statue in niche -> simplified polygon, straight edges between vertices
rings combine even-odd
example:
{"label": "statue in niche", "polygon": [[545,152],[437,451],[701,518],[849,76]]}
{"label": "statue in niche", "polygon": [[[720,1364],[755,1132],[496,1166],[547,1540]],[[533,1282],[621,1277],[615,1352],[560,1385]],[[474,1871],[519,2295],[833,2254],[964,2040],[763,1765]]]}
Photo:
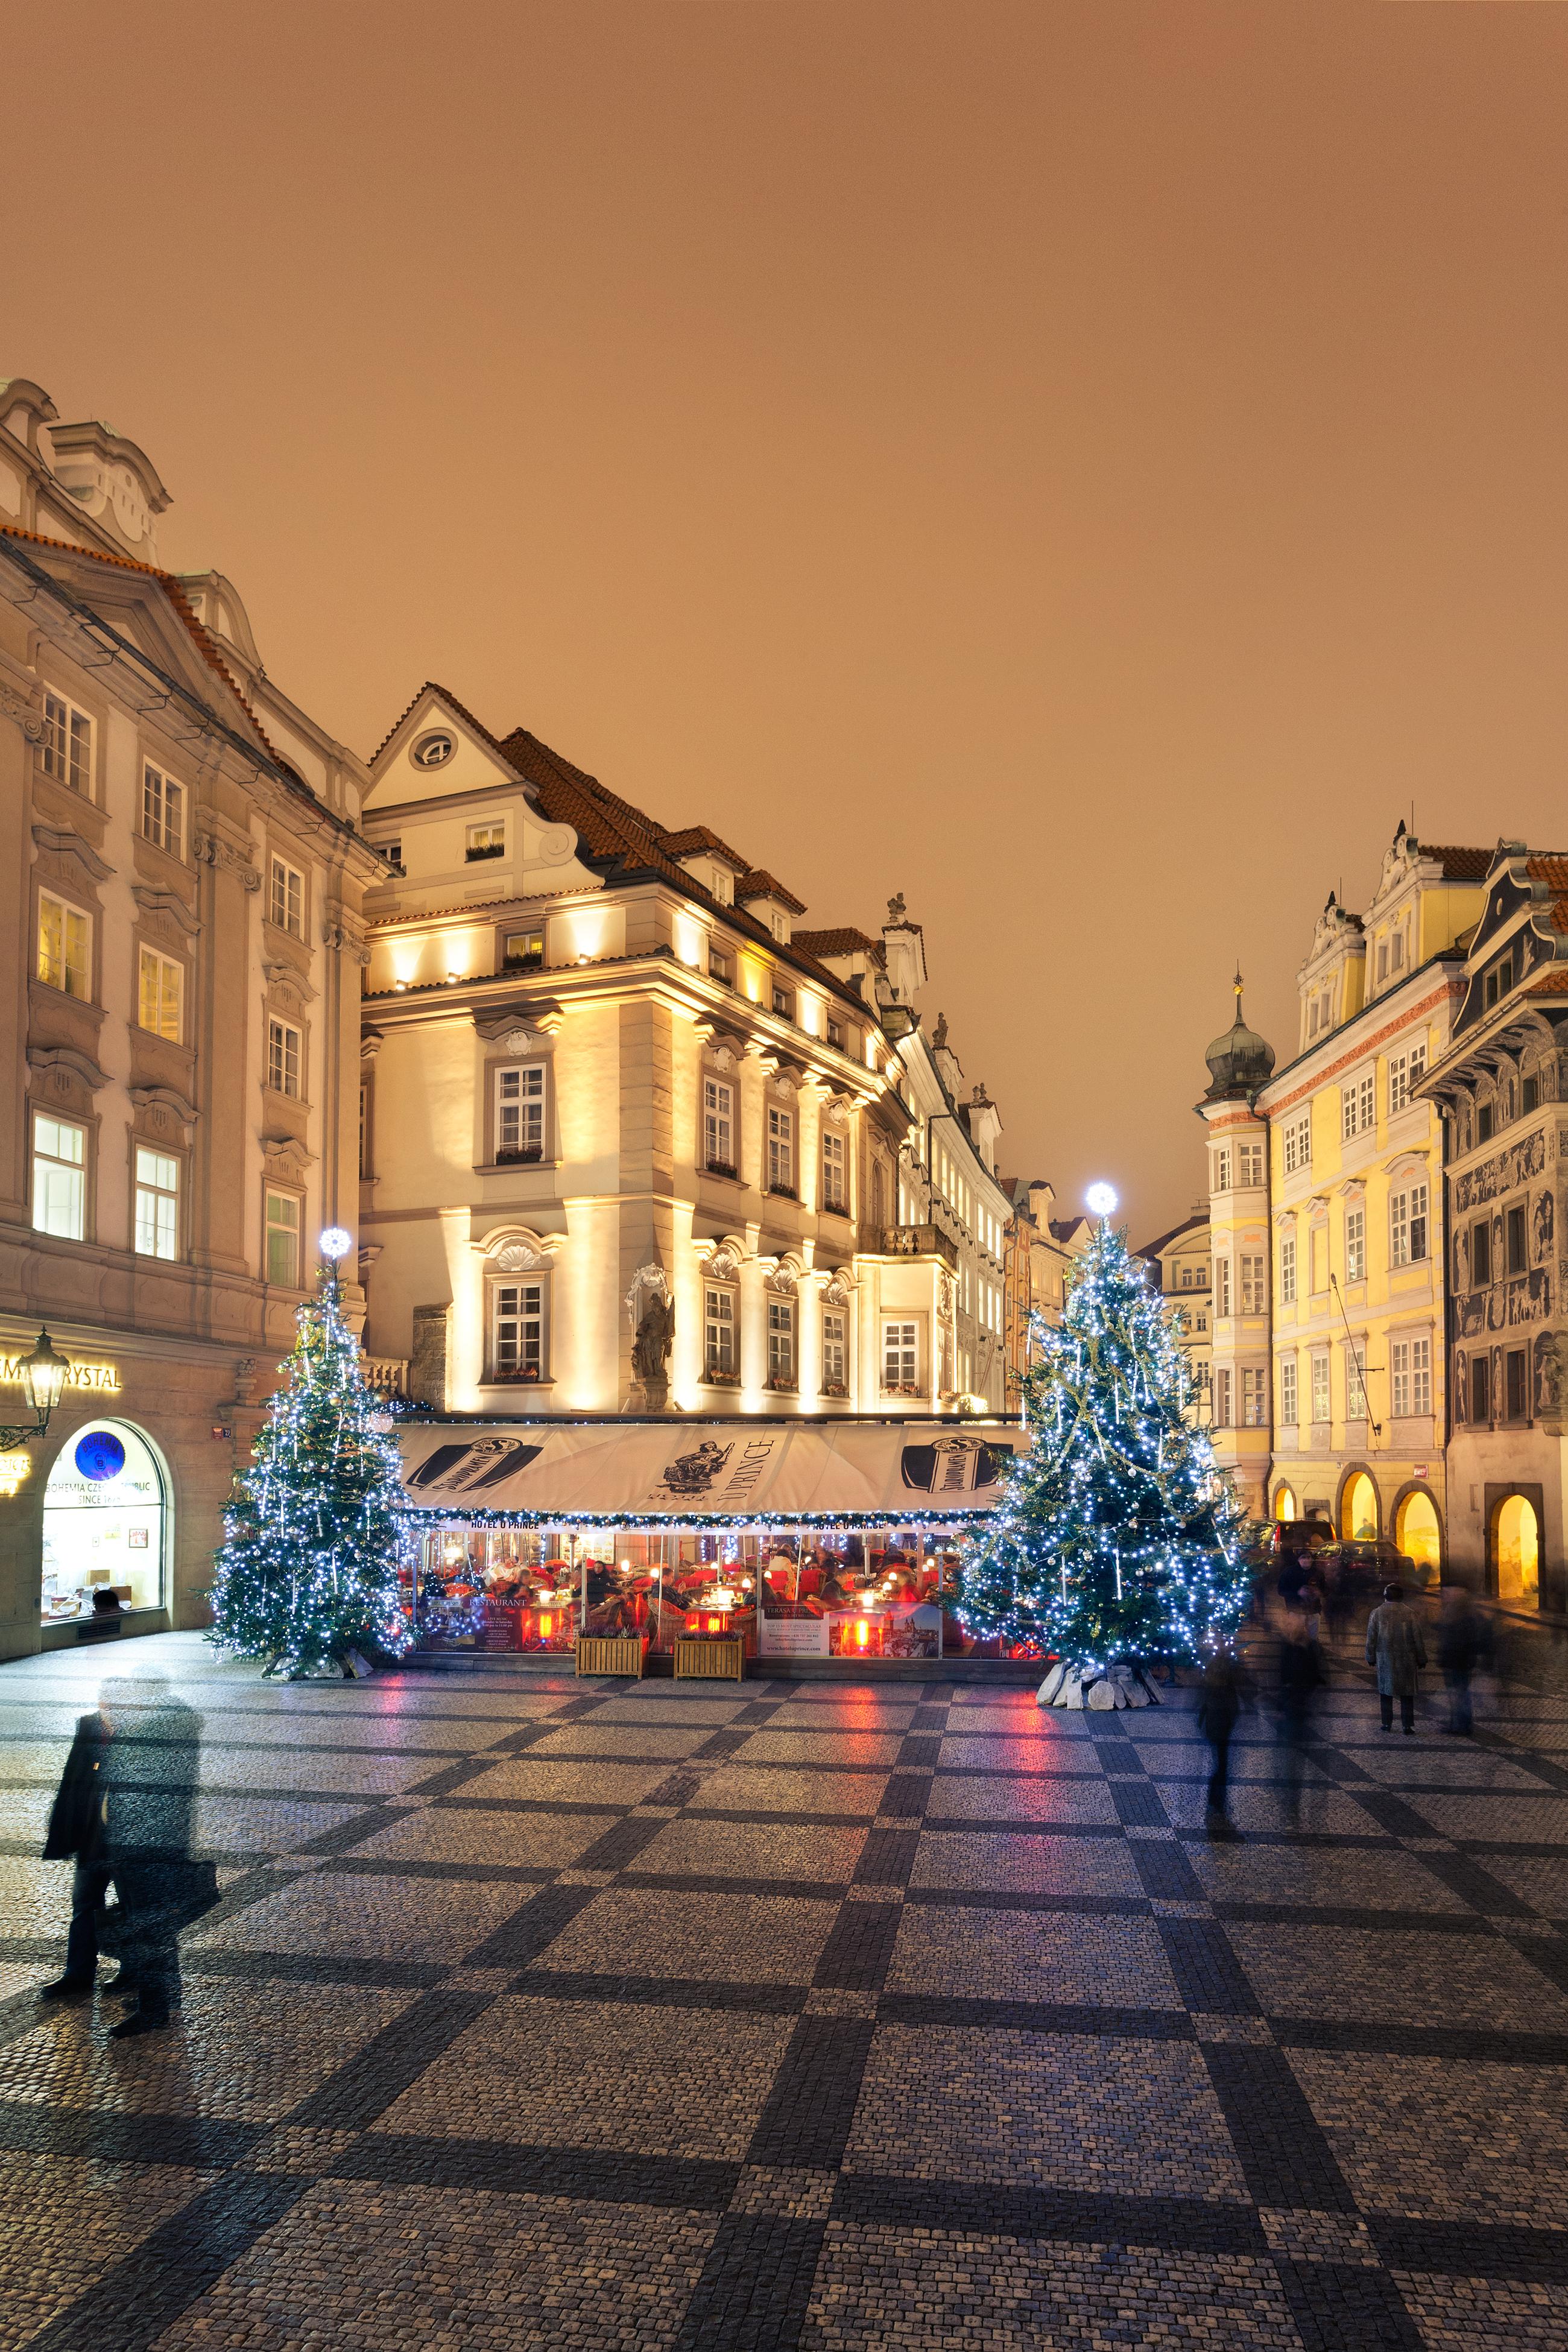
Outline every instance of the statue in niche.
{"label": "statue in niche", "polygon": [[1563,1342],[1559,1334],[1548,1332],[1538,1336],[1534,1349],[1534,1413],[1542,1420],[1560,1420],[1563,1409]]}
{"label": "statue in niche", "polygon": [[645,1405],[649,1411],[663,1412],[668,1402],[668,1366],[672,1349],[675,1328],[675,1302],[655,1293],[648,1300],[637,1325],[631,1353],[633,1372],[641,1385]]}
{"label": "statue in niche", "polygon": [[1538,1196],[1534,1211],[1533,1226],[1534,1256],[1537,1265],[1550,1265],[1554,1251],[1554,1204],[1552,1193],[1549,1188],[1542,1191]]}

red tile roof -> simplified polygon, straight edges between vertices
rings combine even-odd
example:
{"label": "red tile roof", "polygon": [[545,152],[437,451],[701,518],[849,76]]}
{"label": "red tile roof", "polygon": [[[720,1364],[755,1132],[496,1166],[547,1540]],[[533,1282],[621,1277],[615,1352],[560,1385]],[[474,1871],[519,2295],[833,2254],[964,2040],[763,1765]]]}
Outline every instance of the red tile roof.
{"label": "red tile roof", "polygon": [[1480,881],[1486,878],[1495,859],[1496,852],[1477,847],[1433,845],[1423,842],[1419,845],[1422,856],[1440,861],[1445,879]]}
{"label": "red tile roof", "polygon": [[764,869],[753,869],[740,875],[734,885],[734,896],[737,902],[742,904],[757,898],[773,898],[797,915],[805,912],[805,905],[773,877]]}
{"label": "red tile roof", "polygon": [[1568,995],[1568,968],[1542,972],[1522,992],[1526,996],[1543,997]]}
{"label": "red tile roof", "polygon": [[1529,857],[1526,862],[1526,871],[1531,879],[1542,882],[1555,893],[1568,894],[1568,856],[1552,854],[1543,854]]}
{"label": "red tile roof", "polygon": [[793,944],[816,959],[840,958],[866,953],[879,964],[885,962],[886,949],[883,943],[852,926],[818,930],[796,930],[793,935]]}
{"label": "red tile roof", "polygon": [[705,851],[721,857],[731,865],[738,876],[748,871],[748,861],[706,825],[693,825],[672,832],[658,826],[666,848],[673,856],[681,858]]}

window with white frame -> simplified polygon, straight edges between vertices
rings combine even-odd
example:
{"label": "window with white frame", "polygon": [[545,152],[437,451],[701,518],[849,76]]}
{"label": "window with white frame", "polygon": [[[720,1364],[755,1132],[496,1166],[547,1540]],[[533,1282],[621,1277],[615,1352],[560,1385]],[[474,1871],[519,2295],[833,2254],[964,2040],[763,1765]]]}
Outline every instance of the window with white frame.
{"label": "window with white frame", "polygon": [[842,1134],[830,1129],[824,1129],[822,1140],[823,1160],[823,1209],[847,1213],[849,1207],[847,1151],[847,1139]]}
{"label": "window with white frame", "polygon": [[37,969],[38,980],[68,995],[85,1000],[91,994],[91,919],[88,914],[50,893],[40,892]]}
{"label": "window with white frame", "polygon": [[1215,1312],[1218,1317],[1228,1317],[1231,1313],[1231,1262],[1227,1256],[1215,1260]]}
{"label": "window with white frame", "polygon": [[498,1069],[495,1076],[495,1158],[497,1162],[536,1162],[544,1157],[546,1077],[544,1063],[538,1061]]}
{"label": "window with white frame", "polygon": [[265,1203],[265,1252],[266,1279],[269,1285],[290,1289],[300,1288],[300,1259],[301,1202],[297,1195],[268,1190]]}
{"label": "window with white frame", "polygon": [[768,1108],[768,1183],[770,1192],[794,1196],[795,1191],[795,1120],[793,1112],[770,1105]]}
{"label": "window with white frame", "polygon": [[1370,1409],[1365,1379],[1366,1368],[1364,1341],[1347,1342],[1344,1351],[1346,1362],[1346,1404],[1347,1419],[1370,1419]]}
{"label": "window with white frame", "polygon": [[144,946],[139,950],[138,1025],[143,1029],[177,1044],[181,1042],[184,969],[179,962]]}
{"label": "window with white frame", "polygon": [[64,1238],[85,1239],[87,1129],[79,1123],[40,1113],[35,1114],[33,1130],[32,1179],[33,1229]]}
{"label": "window with white frame", "polygon": [[1348,1283],[1360,1283],[1366,1277],[1365,1213],[1363,1206],[1347,1210],[1345,1219],[1345,1243],[1346,1279]]}
{"label": "window with white frame", "polygon": [[268,1018],[268,1085],[272,1091],[297,1098],[300,1093],[301,1062],[301,1033],[295,1025],[276,1016]]}
{"label": "window with white frame", "polygon": [[1311,1164],[1311,1132],[1310,1113],[1304,1113],[1285,1126],[1283,1132],[1283,1168],[1287,1175],[1310,1170]]}
{"label": "window with white frame", "polygon": [[1225,1427],[1232,1424],[1232,1374],[1229,1367],[1221,1366],[1215,1369],[1213,1374],[1213,1418],[1215,1425]]}
{"label": "window with white frame", "polygon": [[728,987],[732,986],[733,970],[731,958],[726,950],[710,944],[709,951],[708,966],[710,977],[719,984]]}
{"label": "window with white frame", "polygon": [[44,699],[44,732],[41,746],[41,763],[45,772],[72,790],[90,798],[92,775],[91,761],[92,722],[89,717],[62,697],[47,691]]}
{"label": "window with white frame", "polygon": [[832,1394],[847,1393],[847,1318],[843,1311],[825,1308],[822,1317],[822,1385],[825,1392]]}
{"label": "window with white frame", "polygon": [[1348,1140],[1362,1133],[1371,1132],[1374,1125],[1374,1074],[1369,1073],[1342,1089],[1342,1130],[1343,1139]]}
{"label": "window with white frame", "polygon": [[134,1174],[134,1247],[137,1254],[166,1259],[178,1256],[179,1163],[175,1157],[139,1144],[135,1150]]}
{"label": "window with white frame", "polygon": [[768,1383],[771,1388],[795,1387],[795,1307],[793,1299],[770,1296],[767,1302]]}
{"label": "window with white frame", "polygon": [[1228,1147],[1221,1147],[1213,1152],[1213,1190],[1216,1192],[1226,1192],[1231,1189],[1231,1153]]}
{"label": "window with white frame", "polygon": [[143,837],[175,858],[184,856],[184,788],[149,761],[143,764],[142,821]]}
{"label": "window with white frame", "polygon": [[724,867],[715,865],[710,869],[710,894],[717,903],[727,906],[733,903],[733,881],[731,873]]}
{"label": "window with white frame", "polygon": [[1331,1418],[1330,1356],[1325,1352],[1312,1354],[1310,1364],[1311,1393],[1311,1417],[1314,1423],[1327,1423]]}
{"label": "window with white frame", "polygon": [[1396,1267],[1425,1260],[1428,1253],[1428,1185],[1425,1182],[1410,1184],[1391,1196],[1391,1261]]}
{"label": "window with white frame", "polygon": [[1293,1305],[1297,1298],[1297,1241],[1294,1233],[1285,1234],[1281,1237],[1279,1248],[1279,1300],[1281,1305]]}
{"label": "window with white frame", "polygon": [[1238,1147],[1238,1182],[1242,1188],[1262,1185],[1264,1180],[1264,1147],[1261,1142],[1245,1142]]}
{"label": "window with white frame", "polygon": [[280,856],[275,856],[270,860],[269,919],[276,927],[302,940],[304,935],[304,877],[302,872]]}
{"label": "window with white frame", "polygon": [[545,1286],[541,1280],[493,1284],[490,1294],[490,1351],[492,1378],[499,1381],[538,1381],[544,1378]]}
{"label": "window with white frame", "polygon": [[1240,1258],[1241,1312],[1245,1315],[1261,1315],[1266,1309],[1266,1258],[1260,1255],[1243,1255]]}
{"label": "window with white frame", "polygon": [[1391,1117],[1405,1108],[1409,1101],[1411,1078],[1409,1053],[1405,1052],[1389,1057],[1387,1067],[1388,1110]]}
{"label": "window with white frame", "polygon": [[919,1394],[918,1325],[912,1320],[884,1321],[882,1328],[882,1358],[883,1389],[890,1393]]}
{"label": "window with white frame", "polygon": [[728,1286],[710,1284],[705,1286],[704,1305],[704,1370],[709,1381],[733,1381],[739,1378],[738,1304],[736,1292]]}
{"label": "window with white frame", "polygon": [[1267,1426],[1267,1394],[1268,1374],[1266,1369],[1247,1367],[1241,1370],[1242,1421],[1245,1427],[1255,1428]]}
{"label": "window with white frame", "polygon": [[704,1081],[704,1159],[708,1171],[733,1176],[739,1171],[735,1145],[733,1086],[726,1081],[708,1076]]}
{"label": "window with white frame", "polygon": [[1391,1354],[1392,1413],[1396,1417],[1429,1414],[1432,1408],[1431,1343],[1429,1336],[1393,1341]]}
{"label": "window with white frame", "polygon": [[1282,1426],[1296,1427],[1299,1419],[1298,1367],[1296,1356],[1289,1354],[1281,1357],[1279,1363],[1280,1417]]}

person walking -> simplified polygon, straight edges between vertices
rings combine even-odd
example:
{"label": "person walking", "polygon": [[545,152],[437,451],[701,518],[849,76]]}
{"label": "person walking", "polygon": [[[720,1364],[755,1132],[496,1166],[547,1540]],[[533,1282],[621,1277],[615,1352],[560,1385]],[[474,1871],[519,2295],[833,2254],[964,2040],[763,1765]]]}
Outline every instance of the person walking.
{"label": "person walking", "polygon": [[1217,1841],[1237,1841],[1241,1834],[1229,1821],[1227,1810],[1229,1746],[1244,1696],[1244,1671],[1233,1650],[1219,1646],[1209,1653],[1204,1666],[1197,1713],[1197,1723],[1211,1748],[1212,1767],[1206,1792],[1205,1824],[1208,1836]]}
{"label": "person walking", "polygon": [[70,1860],[74,1864],[71,1913],[63,1975],[40,1988],[40,1999],[60,2000],[89,1997],[94,1989],[101,1918],[112,1874],[107,1857],[103,1769],[109,1728],[101,1713],[95,1711],[79,1717],[50,1814],[43,1851],[44,1860]]}
{"label": "person walking", "polygon": [[1406,1602],[1401,1585],[1386,1585],[1382,1602],[1372,1613],[1367,1625],[1365,1657],[1368,1665],[1375,1667],[1383,1730],[1393,1730],[1393,1699],[1400,1700],[1402,1728],[1407,1737],[1415,1734],[1415,1703],[1420,1669],[1428,1663],[1421,1622],[1415,1610]]}
{"label": "person walking", "polygon": [[1449,1718],[1444,1730],[1454,1736],[1469,1736],[1474,1732],[1470,1678],[1489,1649],[1489,1626],[1463,1586],[1449,1586],[1444,1592],[1437,1640],[1437,1662],[1448,1695]]}
{"label": "person walking", "polygon": [[1279,1664],[1279,1719],[1285,1786],[1286,1825],[1293,1829],[1298,1825],[1314,1696],[1326,1681],[1321,1651],[1310,1619],[1301,1611],[1290,1612],[1281,1638]]}

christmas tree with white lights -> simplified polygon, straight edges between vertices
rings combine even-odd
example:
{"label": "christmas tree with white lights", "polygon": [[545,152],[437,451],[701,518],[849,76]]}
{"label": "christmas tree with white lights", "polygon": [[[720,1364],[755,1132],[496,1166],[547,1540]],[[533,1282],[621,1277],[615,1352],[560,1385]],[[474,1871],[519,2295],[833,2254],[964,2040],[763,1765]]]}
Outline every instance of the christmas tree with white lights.
{"label": "christmas tree with white lights", "polygon": [[[210,1595],[214,1622],[208,1638],[227,1651],[264,1662],[268,1673],[291,1675],[347,1666],[352,1654],[401,1653],[413,1639],[407,1608],[412,1544],[402,1493],[400,1448],[384,1426],[384,1406],[365,1382],[358,1341],[343,1319],[340,1282],[334,1265],[323,1275],[317,1296],[299,1308],[297,1340],[254,1447],[250,1468],[237,1480]],[[321,1237],[329,1255],[350,1244],[335,1229]]]}
{"label": "christmas tree with white lights", "polygon": [[1038,1648],[1064,1663],[1040,1694],[1071,1706],[1100,1684],[1091,1705],[1142,1704],[1150,1692],[1136,1670],[1151,1664],[1194,1663],[1237,1630],[1248,1606],[1248,1580],[1240,1559],[1240,1511],[1229,1485],[1216,1470],[1208,1434],[1188,1423],[1189,1378],[1177,1336],[1122,1235],[1103,1221],[1072,1276],[1060,1328],[1036,1323],[1036,1352],[1024,1381],[1024,1412],[1030,1445],[1007,1472],[1003,1502],[969,1546],[960,1571],[959,1615],[975,1634]]}

